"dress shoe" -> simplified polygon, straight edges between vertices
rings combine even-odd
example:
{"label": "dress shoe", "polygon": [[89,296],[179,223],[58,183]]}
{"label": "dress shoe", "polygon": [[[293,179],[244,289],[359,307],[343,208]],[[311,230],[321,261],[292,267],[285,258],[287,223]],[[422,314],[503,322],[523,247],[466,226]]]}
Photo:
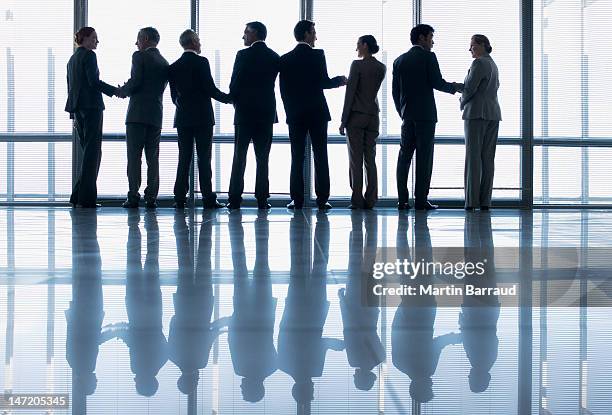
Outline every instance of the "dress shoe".
{"label": "dress shoe", "polygon": [[186,207],[186,203],[182,201],[175,201],[173,204],[173,208],[178,209],[184,209]]}
{"label": "dress shoe", "polygon": [[156,209],[157,207],[157,202],[154,200],[149,200],[145,202],[145,205],[146,209]]}
{"label": "dress shoe", "polygon": [[136,201],[134,201],[126,200],[122,205],[123,208],[130,209],[137,208],[139,207],[139,203]]}
{"label": "dress shoe", "polygon": [[215,200],[213,203],[207,203],[203,204],[203,207],[206,209],[220,209],[226,207],[226,204],[219,202]]}
{"label": "dress shoe", "polygon": [[362,208],[358,206],[353,204],[350,204],[346,207],[349,209],[354,210],[360,209]]}
{"label": "dress shoe", "polygon": [[438,205],[436,205],[432,204],[428,201],[423,204],[420,204],[416,205],[415,203],[415,209],[418,210],[424,210],[428,211],[430,210],[434,210],[438,208]]}
{"label": "dress shoe", "polygon": [[295,210],[296,209],[301,209],[303,208],[303,204],[301,203],[296,203],[296,202],[292,200],[286,207],[287,207],[287,209]]}
{"label": "dress shoe", "polygon": [[480,209],[482,211],[489,211],[490,207],[488,206],[481,206]]}
{"label": "dress shoe", "polygon": [[331,204],[327,202],[322,202],[324,203],[318,203],[318,209],[321,210],[328,210],[332,209],[332,205]]}
{"label": "dress shoe", "polygon": [[465,207],[464,209],[467,211],[473,211],[476,209],[473,207]]}
{"label": "dress shoe", "polygon": [[226,207],[229,210],[236,210],[240,209],[240,204],[235,202],[231,202],[227,204]]}
{"label": "dress shoe", "polygon": [[267,210],[272,208],[271,204],[270,204],[266,201],[262,202],[258,202],[258,209],[260,209]]}
{"label": "dress shoe", "polygon": [[411,207],[409,202],[398,202],[397,207],[398,210],[409,210]]}
{"label": "dress shoe", "polygon": [[76,207],[79,208],[100,208],[101,206],[101,204],[96,203],[92,204],[86,203],[88,204],[77,204]]}

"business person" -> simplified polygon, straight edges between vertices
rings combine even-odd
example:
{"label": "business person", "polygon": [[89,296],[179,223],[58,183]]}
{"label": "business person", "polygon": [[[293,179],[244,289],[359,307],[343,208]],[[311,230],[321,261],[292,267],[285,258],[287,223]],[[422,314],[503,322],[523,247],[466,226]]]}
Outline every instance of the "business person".
{"label": "business person", "polygon": [[415,208],[419,210],[429,210],[438,208],[427,200],[430,186],[433,162],[434,140],[437,115],[433,89],[453,94],[459,89],[459,85],[446,82],[442,77],[436,55],[432,52],[434,29],[427,24],[419,24],[412,29],[410,36],[412,48],[397,58],[393,65],[392,93],[396,109],[403,121],[401,133],[400,149],[397,166],[398,210],[410,209],[407,184],[410,165],[412,157],[416,150],[416,181],[414,194],[415,200]]}
{"label": "business person", "polygon": [[244,175],[249,144],[252,139],[257,163],[256,173],[255,194],[259,209],[266,209],[271,208],[267,201],[269,193],[268,165],[273,133],[273,124],[278,122],[276,111],[276,102],[274,88],[279,69],[280,56],[266,45],[267,29],[263,23],[255,21],[246,24],[243,36],[244,44],[247,48],[238,52],[236,56],[229,89],[235,108],[235,115],[234,119],[235,129],[234,153],[229,191],[229,209],[236,209],[240,208],[244,186]]}
{"label": "business person", "polygon": [[479,207],[482,210],[488,210],[491,204],[494,173],[494,162],[501,111],[498,101],[497,94],[499,86],[499,79],[498,68],[490,55],[492,48],[488,38],[480,33],[472,36],[469,49],[474,59],[465,79],[460,104],[460,108],[463,112],[466,152],[464,176],[465,192],[465,210],[472,210]]}
{"label": "business person", "polygon": [[100,80],[95,50],[99,42],[95,29],[91,27],[82,27],[75,35],[74,39],[77,46],[67,65],[67,73],[68,95],[65,111],[70,113],[70,118],[74,120],[74,124],[82,151],[82,158],[81,167],[69,201],[73,207],[96,208],[97,188],[96,183],[101,159],[103,112],[105,108],[101,93],[111,96],[117,95],[119,89]]}
{"label": "business person", "polygon": [[[377,170],[375,161],[376,153],[376,139],[379,134],[379,107],[377,95],[386,73],[386,66],[377,60],[373,55],[380,50],[375,38],[371,34],[359,37],[356,49],[361,60],[354,60],[351,66],[345,97],[340,129],[340,135],[348,134],[347,142],[349,153],[349,176],[352,192],[350,208],[355,209],[363,208],[370,209],[374,206],[377,200]],[[363,169],[365,164],[366,174],[366,192],[362,195],[363,183]]]}
{"label": "business person", "polygon": [[290,193],[292,201],[287,207],[291,209],[302,209],[304,201],[304,164],[306,136],[310,136],[314,160],[315,176],[315,191],[319,209],[325,210],[332,208],[328,202],[330,185],[327,149],[327,126],[331,118],[323,90],[346,85],[347,79],[343,75],[329,79],[324,52],[314,48],[317,39],[314,23],[308,20],[302,20],[294,27],[294,36],[298,44],[295,48],[280,58],[280,90],[286,113],[292,154],[290,178]]}
{"label": "business person", "polygon": [[140,199],[139,189],[141,184],[141,163],[142,153],[144,148],[147,165],[147,186],[144,191],[145,204],[147,208],[157,208],[156,200],[159,188],[159,147],[161,132],[163,109],[163,94],[168,82],[168,72],[169,64],[156,47],[161,37],[154,27],[144,27],[138,33],[136,43],[138,49],[132,56],[131,78],[119,89],[119,96],[130,96],[126,119],[127,173],[129,189],[127,199],[123,204],[123,208],[138,208]]}
{"label": "business person", "polygon": [[202,195],[204,208],[218,209],[226,206],[216,200],[216,195],[212,190],[211,156],[213,135],[213,126],[215,122],[211,98],[224,103],[228,103],[232,100],[229,95],[222,92],[215,86],[211,73],[209,62],[205,57],[199,56],[201,52],[201,44],[198,34],[189,28],[180,35],[179,42],[185,51],[178,60],[169,66],[169,79],[172,100],[176,107],[174,126],[177,130],[178,135],[179,157],[174,192],[174,207],[180,209],[185,208],[188,189],[188,177],[193,154],[193,145],[195,141],[198,160],[199,182]]}

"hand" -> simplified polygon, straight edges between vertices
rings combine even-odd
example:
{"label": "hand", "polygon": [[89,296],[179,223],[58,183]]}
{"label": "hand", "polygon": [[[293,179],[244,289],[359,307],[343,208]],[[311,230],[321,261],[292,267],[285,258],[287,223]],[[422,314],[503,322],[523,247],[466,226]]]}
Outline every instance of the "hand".
{"label": "hand", "polygon": [[346,86],[348,84],[348,80],[346,76],[342,76],[340,77],[341,79],[341,84],[339,85],[343,86]]}
{"label": "hand", "polygon": [[127,96],[123,90],[121,86],[118,85],[116,90],[115,92],[115,96],[123,99],[127,97]]}
{"label": "hand", "polygon": [[464,84],[455,82],[453,82],[453,86],[456,92],[462,92],[464,88]]}
{"label": "hand", "polygon": [[341,124],[339,128],[339,131],[340,135],[345,136],[345,128],[344,124]]}

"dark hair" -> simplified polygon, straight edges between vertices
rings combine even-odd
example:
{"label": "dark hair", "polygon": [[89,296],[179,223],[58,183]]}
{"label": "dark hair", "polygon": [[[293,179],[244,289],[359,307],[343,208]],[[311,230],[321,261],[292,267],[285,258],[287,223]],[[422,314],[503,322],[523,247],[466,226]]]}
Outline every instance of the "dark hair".
{"label": "dark hair", "polygon": [[492,52],[492,48],[489,39],[484,35],[480,34],[476,34],[472,36],[472,38],[477,44],[482,45],[484,46],[485,50],[488,54]]}
{"label": "dark hair", "polygon": [[426,38],[429,34],[434,32],[434,28],[432,26],[425,24],[419,24],[412,28],[412,29],[410,33],[410,39],[412,44],[414,45],[418,44],[419,36],[422,35]]}
{"label": "dark hair", "polygon": [[158,44],[160,40],[160,36],[158,31],[155,28],[151,27],[147,27],[140,29],[140,33],[142,33],[142,35],[146,36],[148,40],[156,45]]}
{"label": "dark hair", "polygon": [[246,24],[246,26],[255,31],[259,40],[265,40],[267,36],[267,31],[266,26],[262,23],[258,21],[254,21]]}
{"label": "dark hair", "polygon": [[295,25],[294,30],[294,36],[297,41],[302,41],[306,38],[306,33],[311,31],[315,24],[314,22],[307,20],[301,20]]}
{"label": "dark hair", "polygon": [[180,35],[179,40],[180,45],[184,48],[192,45],[196,35],[197,37],[197,33],[191,29],[187,29]]}
{"label": "dark hair", "polygon": [[77,45],[81,45],[86,37],[89,37],[96,30],[92,27],[83,27],[78,30],[74,36],[74,40]]}
{"label": "dark hair", "polygon": [[379,50],[380,49],[374,36],[370,35],[364,35],[360,37],[359,37],[358,41],[367,45],[368,49],[371,54],[376,54]]}

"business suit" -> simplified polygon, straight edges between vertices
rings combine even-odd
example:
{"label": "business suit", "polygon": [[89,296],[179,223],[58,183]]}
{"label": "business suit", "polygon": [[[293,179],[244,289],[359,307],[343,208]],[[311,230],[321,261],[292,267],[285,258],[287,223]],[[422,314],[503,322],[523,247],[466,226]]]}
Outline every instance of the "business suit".
{"label": "business suit", "polygon": [[460,108],[463,112],[464,127],[466,144],[466,153],[464,177],[465,189],[465,206],[469,208],[490,206],[492,193],[494,172],[494,162],[501,111],[497,97],[497,91],[499,87],[499,79],[498,68],[489,54],[474,59],[465,79],[461,100]]}
{"label": "business suit", "polygon": [[192,51],[185,51],[181,57],[169,67],[169,79],[172,99],[176,107],[174,125],[178,133],[179,157],[176,180],[174,188],[174,197],[176,202],[185,203],[188,187],[188,176],[193,153],[193,144],[195,139],[198,160],[199,182],[205,208],[216,204],[216,195],[212,190],[211,154],[212,149],[213,129],[215,122],[211,99],[226,103],[230,102],[230,96],[220,91],[215,85],[212,77],[208,60]]}
{"label": "business suit", "polygon": [[274,88],[279,69],[280,56],[261,41],[257,41],[249,47],[238,52],[235,61],[229,89],[235,108],[234,124],[235,128],[234,154],[229,191],[229,202],[237,205],[241,203],[244,186],[244,174],[249,143],[252,139],[257,163],[255,195],[259,203],[264,203],[269,196],[268,163],[272,140],[273,130],[273,124],[277,122],[275,93]]}
{"label": "business suit", "polygon": [[[372,56],[361,60],[356,60],[352,63],[348,80],[341,123],[347,127],[347,141],[349,152],[349,175],[352,192],[351,203],[353,207],[362,208],[372,208],[377,200],[377,171],[375,162],[376,152],[376,139],[379,134],[379,107],[377,95],[386,72],[386,67]],[[363,185],[363,169],[365,163],[366,173],[366,188],[365,197],[362,193]]]}
{"label": "business suit", "polygon": [[126,119],[126,137],[128,165],[127,172],[129,186],[128,201],[137,204],[140,198],[139,190],[141,183],[141,162],[143,148],[147,162],[147,186],[144,192],[145,198],[149,203],[156,200],[159,188],[159,145],[161,132],[163,108],[163,94],[168,82],[168,72],[169,64],[156,47],[152,47],[141,51],[134,52],[132,59],[131,77],[121,89],[122,93],[130,97]]}
{"label": "business suit", "polygon": [[302,206],[304,201],[304,162],[306,137],[307,133],[311,139],[315,169],[315,190],[318,205],[325,204],[329,197],[329,190],[330,186],[327,150],[327,124],[331,118],[323,90],[342,86],[342,77],[329,78],[327,70],[324,52],[313,48],[305,43],[299,43],[293,50],[280,57],[280,85],[281,95],[287,116],[292,157],[290,179],[290,196],[297,206]]}
{"label": "business suit", "polygon": [[101,147],[104,104],[101,93],[111,96],[116,94],[116,88],[100,80],[95,51],[80,46],[74,52],[67,65],[67,73],[68,95],[65,111],[70,113],[70,117],[74,119],[74,125],[78,135],[81,148],[83,152],[81,167],[77,181],[74,186],[70,199],[70,203],[87,207],[95,206],[97,195],[97,189],[96,182],[101,159]]}
{"label": "business suit", "polygon": [[393,73],[392,92],[396,109],[403,121],[400,148],[397,167],[397,178],[398,200],[400,204],[408,202],[408,191],[407,187],[408,173],[412,157],[416,149],[416,182],[414,195],[416,207],[422,207],[427,201],[430,186],[433,161],[434,140],[437,115],[433,89],[453,94],[456,92],[452,84],[445,81],[441,75],[438,62],[435,54],[418,45],[414,45],[409,51],[399,56],[393,64]]}

